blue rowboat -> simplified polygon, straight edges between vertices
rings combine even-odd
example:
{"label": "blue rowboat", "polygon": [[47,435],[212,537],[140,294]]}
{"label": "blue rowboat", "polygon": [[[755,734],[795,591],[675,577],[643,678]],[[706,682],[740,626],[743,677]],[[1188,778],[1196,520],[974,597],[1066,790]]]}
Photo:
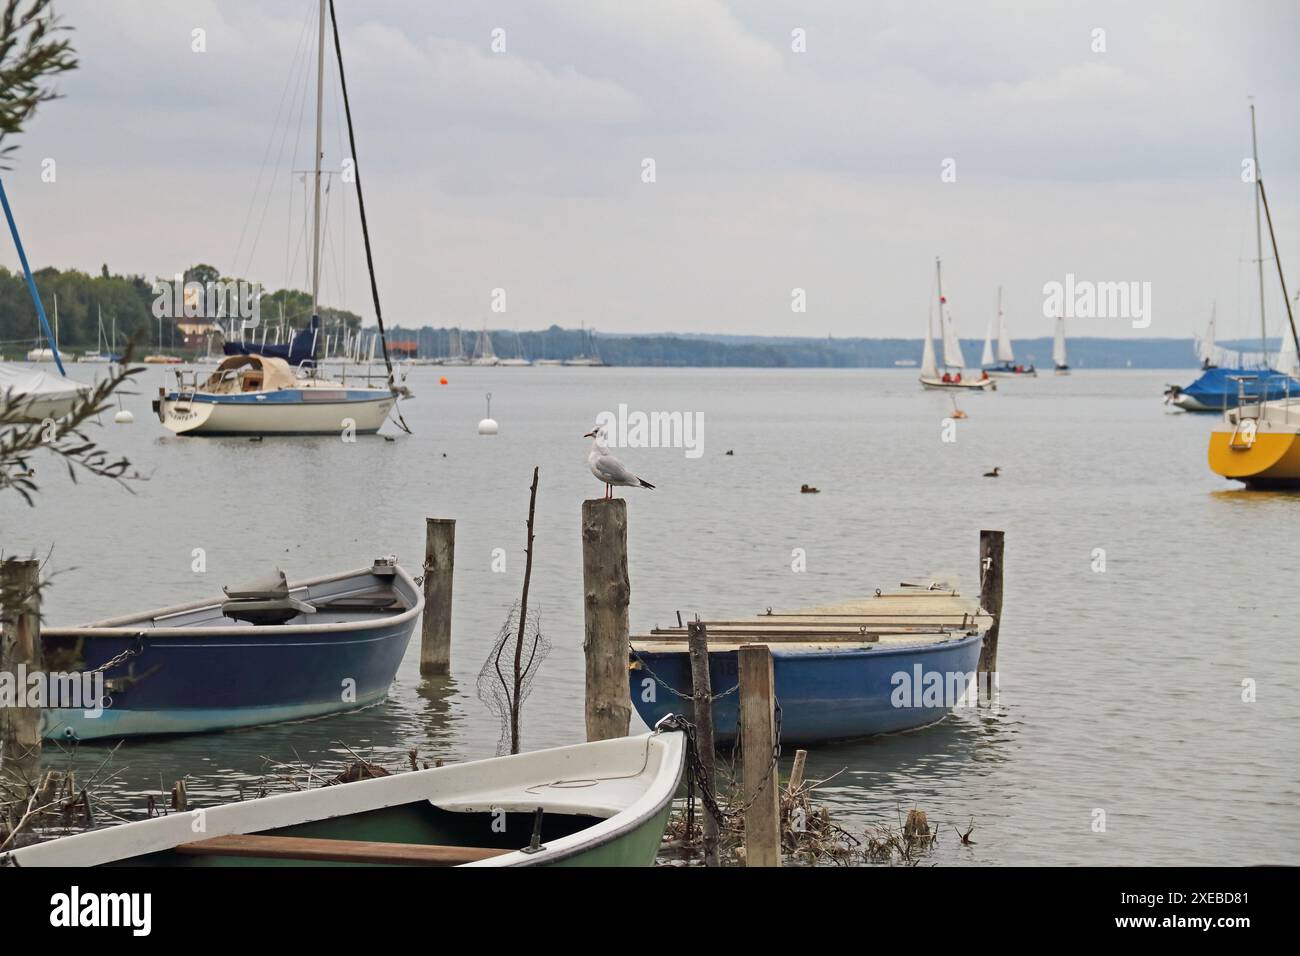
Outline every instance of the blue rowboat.
{"label": "blue rowboat", "polygon": [[[776,696],[781,709],[781,740],[800,745],[865,737],[914,729],[943,719],[954,706],[975,705],[974,681],[983,635],[979,632],[952,636],[933,643],[892,646],[875,645],[796,647],[771,645]],[[651,726],[668,713],[682,710],[683,702],[654,677],[689,696],[691,685],[689,656],[683,648],[656,650],[645,644],[633,656],[630,670],[632,699],[641,719]],[[737,651],[709,651],[710,681],[715,696],[737,685]],[[739,694],[732,693],[713,701],[715,737],[720,743],[734,740],[737,728]]]}
{"label": "blue rowboat", "polygon": [[[976,602],[966,601],[951,589],[913,587],[897,593],[879,593],[869,600],[739,620],[706,622],[715,737],[721,744],[735,739],[738,719],[737,650],[742,643],[766,644],[772,652],[776,699],[781,710],[781,740],[801,744],[854,739],[914,729],[942,720],[954,707],[974,705],[978,700],[977,667],[985,634],[992,621]],[[684,707],[693,687],[685,628],[656,629],[631,641],[630,688],[632,702],[649,727],[667,714]]]}
{"label": "blue rowboat", "polygon": [[86,626],[42,629],[45,670],[54,675],[98,676],[103,696],[44,710],[42,733],[47,739],[82,740],[214,731],[319,717],[363,708],[385,699],[423,608],[422,591],[394,559],[382,559],[371,567],[290,584],[279,571],[276,579],[243,589],[227,588],[225,600],[208,600],[101,621]]}

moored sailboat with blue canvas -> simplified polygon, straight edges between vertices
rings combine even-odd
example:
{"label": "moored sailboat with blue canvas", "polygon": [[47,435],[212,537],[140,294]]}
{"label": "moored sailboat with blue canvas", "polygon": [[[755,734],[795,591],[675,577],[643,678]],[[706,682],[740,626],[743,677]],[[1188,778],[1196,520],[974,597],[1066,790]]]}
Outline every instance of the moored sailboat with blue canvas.
{"label": "moored sailboat with blue canvas", "polygon": [[325,46],[326,0],[320,0],[319,11],[317,61],[314,202],[311,239],[311,289],[312,311],[310,325],[284,346],[250,346],[240,342],[229,342],[223,347],[228,357],[202,382],[193,373],[178,375],[175,387],[161,389],[153,407],[163,425],[177,434],[204,435],[247,434],[255,435],[364,434],[376,432],[400,398],[409,397],[409,390],[397,382],[388,354],[373,267],[347,93],[337,29],[335,35],[340,83],[347,121],[362,229],[387,373],[386,385],[378,387],[325,378],[317,369],[321,343],[320,296],[322,153],[322,118]]}

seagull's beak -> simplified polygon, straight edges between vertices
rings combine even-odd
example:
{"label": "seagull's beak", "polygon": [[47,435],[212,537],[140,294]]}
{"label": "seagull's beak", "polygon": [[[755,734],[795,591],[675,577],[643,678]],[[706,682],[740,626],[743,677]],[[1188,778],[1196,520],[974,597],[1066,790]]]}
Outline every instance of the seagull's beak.
{"label": "seagull's beak", "polygon": [[582,436],[585,438],[592,438],[596,436],[597,432],[593,430]]}

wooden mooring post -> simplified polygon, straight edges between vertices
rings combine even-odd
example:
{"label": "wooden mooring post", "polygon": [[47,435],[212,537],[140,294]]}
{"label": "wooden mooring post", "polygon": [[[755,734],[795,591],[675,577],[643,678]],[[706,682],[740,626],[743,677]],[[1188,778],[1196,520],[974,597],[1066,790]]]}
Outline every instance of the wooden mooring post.
{"label": "wooden mooring post", "polygon": [[425,604],[423,615],[421,638],[420,673],[425,676],[446,675],[450,670],[455,533],[455,519],[426,518],[426,545],[423,569],[423,593]]}
{"label": "wooden mooring post", "polygon": [[[698,619],[687,623],[692,682],[692,721],[695,725],[697,749],[705,785],[711,797],[716,794],[715,753],[711,683],[706,626]],[[718,839],[720,822],[714,815],[707,802],[703,802],[704,811],[702,820],[704,865],[709,867],[718,866]]]}
{"label": "wooden mooring post", "polygon": [[29,674],[43,670],[43,654],[40,636],[39,561],[10,559],[0,563],[0,671],[12,676],[16,692],[15,699],[0,708],[0,765],[31,762],[40,755],[42,708],[27,706],[23,693],[25,682],[18,681],[20,670]]}
{"label": "wooden mooring post", "polygon": [[1003,577],[1004,532],[1000,530],[980,530],[980,607],[993,618],[982,647],[977,667],[982,692],[987,699],[991,699],[997,690],[997,652],[1003,594]]}
{"label": "wooden mooring post", "polygon": [[626,736],[630,727],[631,709],[628,671],[630,586],[627,562],[627,523],[626,500],[617,498],[584,500],[582,507],[583,581],[584,585],[585,723],[588,742]]}
{"label": "wooden mooring post", "polygon": [[744,644],[738,650],[740,725],[742,752],[742,772],[746,866],[771,867],[781,865],[781,844],[778,772],[775,763],[776,732],[773,663],[769,646],[761,644]]}

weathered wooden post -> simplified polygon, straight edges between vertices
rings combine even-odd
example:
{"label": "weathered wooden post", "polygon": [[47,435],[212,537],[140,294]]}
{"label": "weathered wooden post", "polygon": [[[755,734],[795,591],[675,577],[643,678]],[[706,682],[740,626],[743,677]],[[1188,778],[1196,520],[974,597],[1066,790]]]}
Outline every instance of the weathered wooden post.
{"label": "weathered wooden post", "polygon": [[1003,594],[1003,574],[1004,532],[1000,530],[980,530],[980,607],[993,618],[980,653],[977,667],[980,683],[986,697],[990,699],[997,688],[997,650]]}
{"label": "weathered wooden post", "polygon": [[626,500],[617,498],[584,500],[582,507],[582,527],[585,628],[585,720],[588,742],[626,736],[630,727],[631,707],[628,672],[630,585],[627,566],[627,531]]}
{"label": "weathered wooden post", "polygon": [[742,750],[743,754],[742,769],[746,866],[781,866],[781,845],[778,773],[774,765],[776,740],[773,664],[769,646],[760,644],[745,644],[738,649],[738,661]]}
{"label": "weathered wooden post", "polygon": [[423,571],[423,593],[425,604],[422,623],[420,667],[420,675],[447,675],[450,668],[455,532],[455,519],[426,518],[426,547]]}
{"label": "weathered wooden post", "polygon": [[0,670],[11,676],[16,697],[0,707],[0,765],[11,761],[27,762],[40,755],[41,729],[42,708],[28,707],[24,692],[27,683],[19,679],[20,668],[28,674],[43,671],[43,655],[40,637],[39,561],[11,559],[0,562]]}
{"label": "weathered wooden post", "polygon": [[[692,680],[693,712],[692,720],[696,728],[697,749],[706,788],[712,800],[715,793],[715,754],[711,682],[708,653],[707,634],[705,624],[697,619],[687,623]],[[717,847],[720,821],[716,818],[706,800],[702,822],[704,861],[705,866],[718,866]]]}

